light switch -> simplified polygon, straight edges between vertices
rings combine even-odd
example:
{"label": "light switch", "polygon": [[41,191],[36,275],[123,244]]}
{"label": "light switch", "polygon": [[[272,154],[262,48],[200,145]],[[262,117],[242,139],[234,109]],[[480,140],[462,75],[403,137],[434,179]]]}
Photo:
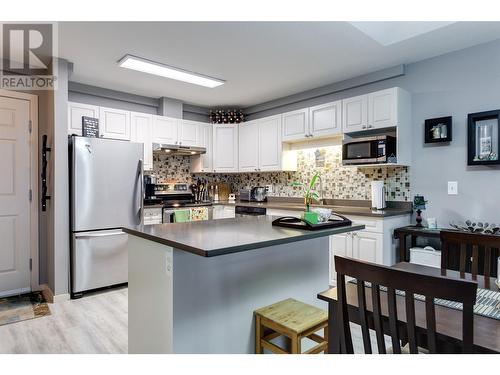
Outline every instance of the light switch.
{"label": "light switch", "polygon": [[457,195],[458,193],[458,182],[456,181],[448,181],[448,195]]}

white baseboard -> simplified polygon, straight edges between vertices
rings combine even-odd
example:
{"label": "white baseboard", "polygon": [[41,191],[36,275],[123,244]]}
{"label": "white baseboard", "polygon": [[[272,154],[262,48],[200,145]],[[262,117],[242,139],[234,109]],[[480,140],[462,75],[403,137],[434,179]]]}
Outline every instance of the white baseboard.
{"label": "white baseboard", "polygon": [[55,303],[64,302],[70,300],[70,294],[66,293],[64,294],[54,295],[52,290],[47,286],[45,286],[45,287],[42,291],[42,293],[47,302],[51,303]]}
{"label": "white baseboard", "polygon": [[25,288],[23,288],[12,290],[1,292],[0,293],[0,298],[23,294],[31,292],[31,288],[29,287]]}

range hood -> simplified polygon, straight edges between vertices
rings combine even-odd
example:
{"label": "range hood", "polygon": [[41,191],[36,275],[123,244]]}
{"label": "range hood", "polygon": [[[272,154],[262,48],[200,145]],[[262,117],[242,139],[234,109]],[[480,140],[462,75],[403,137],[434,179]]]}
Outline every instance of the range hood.
{"label": "range hood", "polygon": [[191,156],[195,155],[206,154],[206,148],[202,147],[188,146],[168,144],[153,143],[153,153],[157,154],[161,153],[171,155]]}

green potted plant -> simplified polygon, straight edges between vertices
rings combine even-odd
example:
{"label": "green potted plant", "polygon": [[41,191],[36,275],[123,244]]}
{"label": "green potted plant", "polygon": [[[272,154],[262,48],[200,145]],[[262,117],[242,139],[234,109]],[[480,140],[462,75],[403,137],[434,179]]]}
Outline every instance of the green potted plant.
{"label": "green potted plant", "polygon": [[302,219],[312,224],[318,224],[318,213],[310,211],[310,206],[313,201],[319,199],[318,195],[314,189],[316,183],[319,176],[316,172],[312,177],[310,181],[307,185],[300,182],[295,182],[291,185],[296,186],[300,186],[303,188],[303,192],[304,202],[306,206],[306,211],[302,213]]}

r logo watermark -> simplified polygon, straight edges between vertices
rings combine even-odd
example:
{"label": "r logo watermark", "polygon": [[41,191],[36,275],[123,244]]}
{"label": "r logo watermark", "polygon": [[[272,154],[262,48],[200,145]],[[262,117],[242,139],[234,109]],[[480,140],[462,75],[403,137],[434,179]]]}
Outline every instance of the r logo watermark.
{"label": "r logo watermark", "polygon": [[57,64],[52,63],[57,54],[56,24],[52,23],[2,23],[1,28],[1,38],[2,46],[0,50],[1,55],[0,58],[1,63],[0,70],[0,88],[4,89],[19,90],[52,90],[56,89],[57,77]]}

